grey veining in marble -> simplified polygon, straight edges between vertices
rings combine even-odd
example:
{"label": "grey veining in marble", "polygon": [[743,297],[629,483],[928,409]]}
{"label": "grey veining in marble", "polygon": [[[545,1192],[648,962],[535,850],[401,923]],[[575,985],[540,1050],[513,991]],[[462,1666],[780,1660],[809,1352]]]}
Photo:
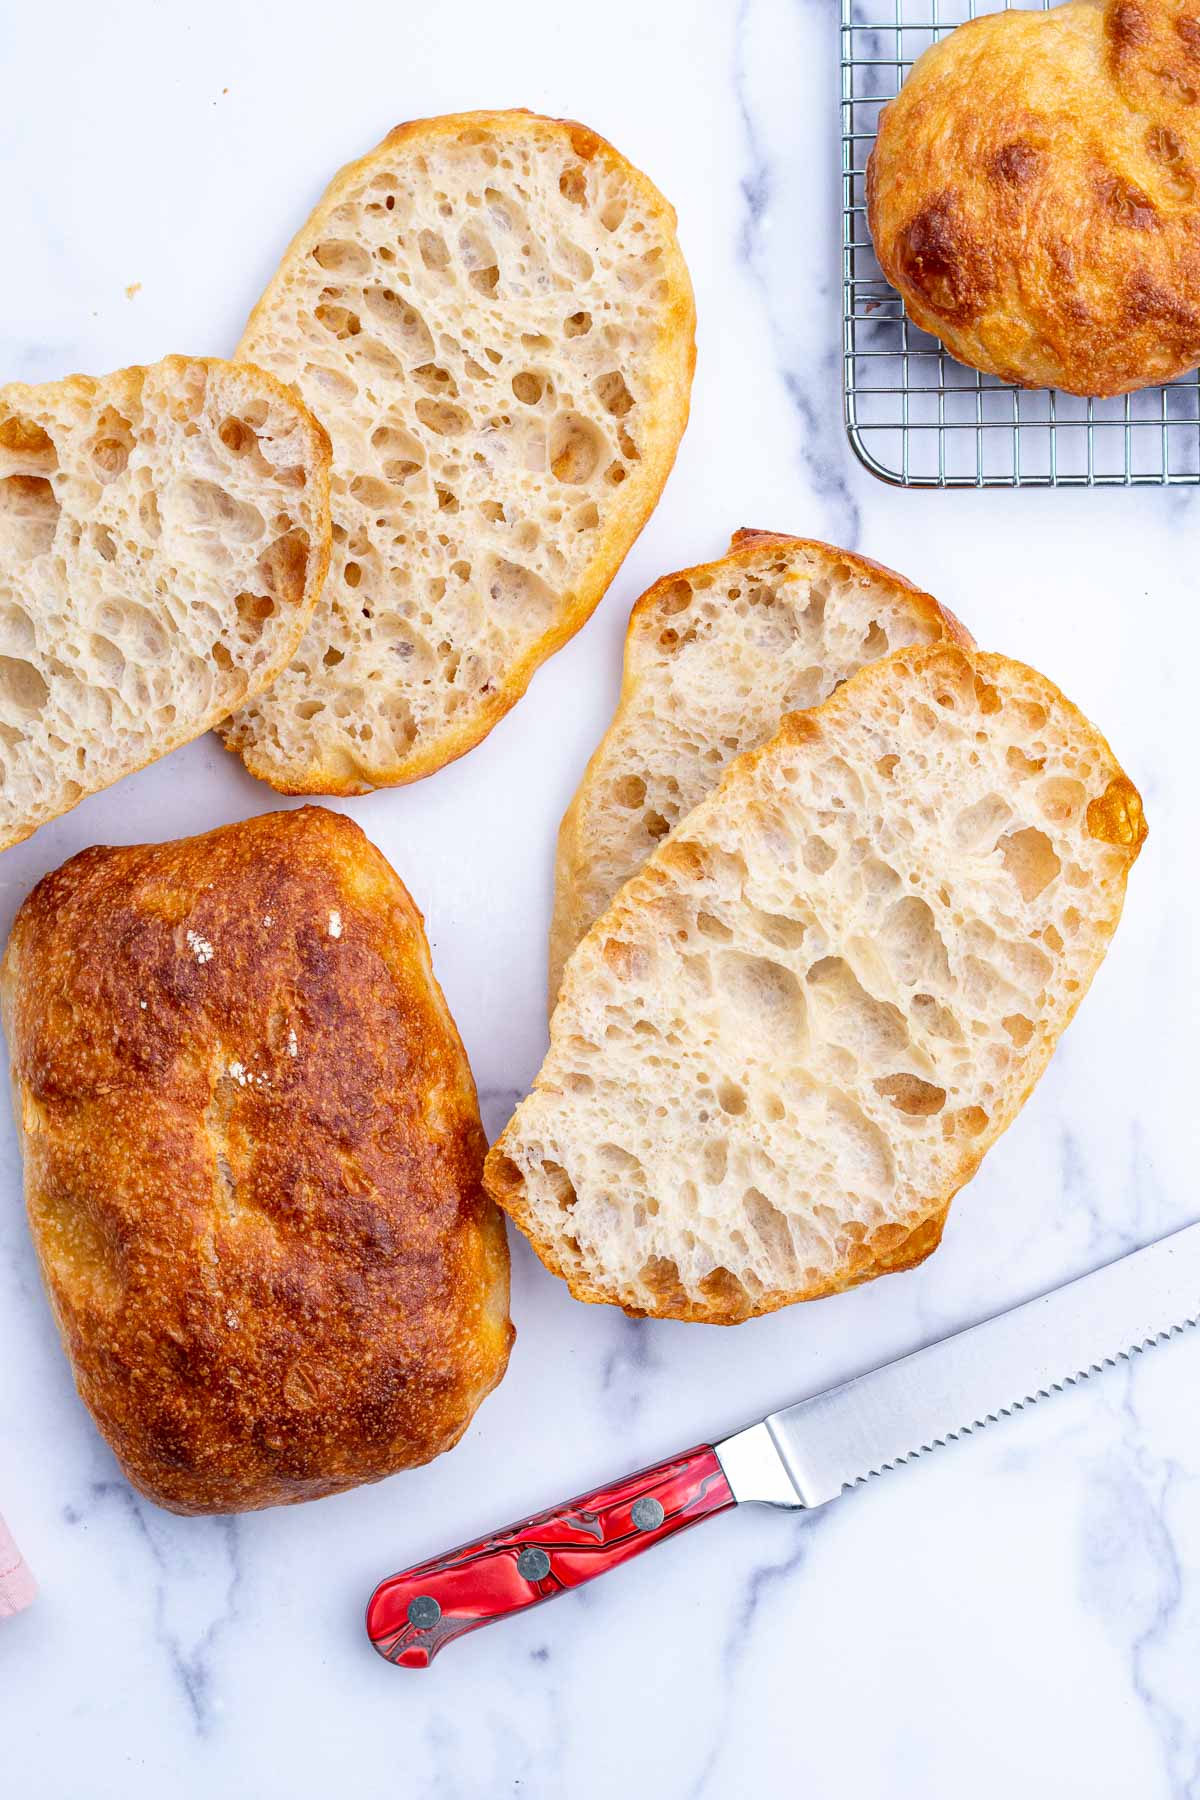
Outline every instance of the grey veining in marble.
{"label": "grey veining in marble", "polygon": [[[854,545],[944,598],[984,644],[1036,663],[1100,722],[1145,795],[1151,829],[1112,953],[1028,1108],[955,1203],[941,1251],[919,1270],[729,1331],[641,1321],[573,1302],[521,1241],[513,1243],[514,1360],[458,1448],[425,1469],[326,1502],[228,1521],[174,1519],[132,1495],[72,1390],[21,1217],[19,1164],[7,1116],[0,1127],[0,1505],[43,1585],[37,1605],[0,1629],[0,1790],[25,1800],[296,1797],[369,1791],[441,1800],[601,1800],[631,1792],[712,1800],[792,1794],[878,1800],[1200,1800],[1200,1332],[861,1488],[809,1519],[751,1509],[718,1518],[580,1594],[453,1645],[427,1675],[389,1670],[364,1643],[361,1607],[382,1574],[698,1441],[1039,1291],[1200,1212],[1195,668],[1200,651],[1193,494],[902,494],[875,484],[850,457],[841,429],[837,19],[831,0],[612,0],[599,12],[531,0],[383,7],[374,0],[178,6],[62,2],[0,16],[5,233],[0,368],[26,380],[188,351],[227,352],[279,253],[332,170],[401,119],[470,105],[523,104],[588,120],[648,170],[677,205],[701,321],[692,421],[666,494],[590,625],[537,676],[528,696],[482,747],[429,782],[347,804],[413,889],[495,1133],[537,1069],[545,1038],[544,963],[554,829],[614,701],[628,607],[657,575],[718,553],[738,525],[768,526]],[[209,739],[93,799],[2,858],[0,933],[37,877],[87,843],[173,836],[279,804]]]}

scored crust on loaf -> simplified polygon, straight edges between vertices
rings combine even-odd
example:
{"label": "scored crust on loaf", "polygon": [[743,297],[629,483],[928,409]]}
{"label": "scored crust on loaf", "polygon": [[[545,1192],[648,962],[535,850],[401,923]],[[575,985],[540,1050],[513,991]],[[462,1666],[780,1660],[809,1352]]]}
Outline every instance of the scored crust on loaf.
{"label": "scored crust on loaf", "polygon": [[86,850],[40,881],[18,912],[0,974],[31,1235],[78,1388],[132,1483],[160,1504],[180,1513],[233,1512],[315,1498],[419,1464],[451,1447],[504,1371],[511,1342],[505,1224],[481,1188],[485,1142],[468,1059],[433,973],[420,915],[394,870],[349,819],[312,807],[269,813],[186,841]]}
{"label": "scored crust on loaf", "polygon": [[903,577],[861,556],[819,542],[759,531],[737,531],[725,558],[661,578],[634,605],[627,632],[621,693],[613,720],[591,759],[559,830],[549,962],[551,1006],[558,994],[564,962],[587,929],[660,841],[718,781],[732,757],[767,740],[787,712],[816,705],[861,666],[899,647],[942,640],[972,641],[957,619]]}
{"label": "scored crust on loaf", "polygon": [[240,712],[223,734],[253,773],[285,792],[353,794],[427,775],[477,744],[524,692],[536,668],[578,630],[594,608],[661,493],[687,418],[694,353],[694,304],[671,209],[649,180],[585,126],[521,112],[476,112],[401,125],[368,156],[342,170],[294,241],[249,322],[238,352],[294,383],[328,427],[334,443],[332,565],[324,595],[296,659],[268,697]]}
{"label": "scored crust on loaf", "polygon": [[937,1246],[950,1201],[1029,1094],[1100,964],[1120,914],[1127,874],[1146,833],[1138,796],[1101,736],[1042,675],[1003,658],[943,644],[900,651],[863,669],[817,709],[788,716],[776,738],[732,763],[722,782],[659,847],[591,929],[568,964],[542,1072],[487,1160],[487,1187],[580,1300],[617,1302],[632,1312],[726,1324],[919,1262]]}
{"label": "scored crust on loaf", "polygon": [[96,379],[80,375],[38,386],[0,387],[0,849],[17,842],[85,797],[206,731],[269,682],[288,661],[317,600],[329,555],[329,445],[325,432],[294,394],[253,366],[177,356]]}
{"label": "scored crust on loaf", "polygon": [[1090,396],[1117,395],[1174,378],[1200,363],[1200,2],[1187,0],[1073,0],[1044,10],[1004,9],[964,22],[921,54],[896,97],[883,108],[865,182],[868,223],[879,262],[916,325],[938,336],[955,358],[1007,381]]}

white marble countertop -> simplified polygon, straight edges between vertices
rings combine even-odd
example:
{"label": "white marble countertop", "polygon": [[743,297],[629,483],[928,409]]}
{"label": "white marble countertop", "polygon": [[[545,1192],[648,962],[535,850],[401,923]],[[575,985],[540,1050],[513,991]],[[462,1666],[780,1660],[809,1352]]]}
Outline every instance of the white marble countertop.
{"label": "white marble countertop", "polygon": [[[1200,1332],[804,1516],[743,1508],[575,1596],[452,1646],[426,1675],[388,1669],[365,1643],[360,1610],[375,1580],[395,1568],[707,1436],[1079,1272],[1199,1212],[1195,728],[1197,492],[924,494],[891,492],[854,465],[840,426],[836,16],[831,0],[620,0],[573,11],[547,0],[448,0],[433,8],[379,0],[210,0],[206,6],[62,3],[9,9],[0,25],[7,78],[0,130],[5,219],[0,378],[41,379],[184,351],[227,353],[280,250],[332,171],[404,117],[514,102],[587,120],[644,166],[676,204],[697,291],[701,335],[691,426],[663,501],[595,617],[480,750],[423,784],[349,804],[418,898],[494,1130],[533,1075],[544,1043],[543,974],[553,829],[612,704],[629,604],[659,573],[719,553],[734,526],[771,526],[852,544],[909,574],[961,613],[982,642],[1040,665],[1100,723],[1144,792],[1151,828],[1114,949],[1035,1098],[953,1209],[943,1249],[918,1271],[731,1330],[644,1323],[579,1304],[515,1241],[511,1371],[455,1452],[427,1468],[331,1501],[232,1520],[176,1520],[132,1495],[77,1399],[46,1307],[22,1214],[18,1160],[6,1112],[0,1132],[0,1504],[44,1587],[33,1610],[0,1628],[0,1791],[22,1799],[355,1793],[600,1800],[628,1792],[701,1800],[792,1793],[866,1800],[996,1800],[1013,1794],[1163,1800],[1200,1794]],[[262,810],[275,800],[208,738],[81,807],[0,862],[0,931],[37,877],[86,844],[174,836]]]}

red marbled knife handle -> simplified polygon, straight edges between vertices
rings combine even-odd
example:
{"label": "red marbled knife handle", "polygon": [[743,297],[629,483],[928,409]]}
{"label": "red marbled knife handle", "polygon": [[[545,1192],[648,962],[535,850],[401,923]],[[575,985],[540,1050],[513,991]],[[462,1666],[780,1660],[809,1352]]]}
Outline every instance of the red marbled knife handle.
{"label": "red marbled knife handle", "polygon": [[529,1608],[607,1572],[665,1538],[736,1503],[713,1447],[702,1445],[668,1461],[549,1510],[384,1580],[374,1592],[367,1610],[367,1632],[375,1648],[385,1659],[404,1667],[425,1668],[449,1641],[477,1628]]}

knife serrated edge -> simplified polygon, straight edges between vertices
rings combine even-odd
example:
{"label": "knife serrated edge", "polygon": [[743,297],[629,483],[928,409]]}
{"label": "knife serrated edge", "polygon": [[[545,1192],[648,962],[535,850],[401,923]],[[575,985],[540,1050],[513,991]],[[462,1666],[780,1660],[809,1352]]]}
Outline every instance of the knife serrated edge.
{"label": "knife serrated edge", "polygon": [[1122,1362],[1131,1362],[1133,1358],[1200,1324],[1200,1312],[1081,1369],[940,1436],[933,1438],[894,1458],[869,1469],[843,1486],[842,1492],[847,1492],[882,1474],[916,1460],[920,1456],[970,1435],[1003,1418],[1009,1417],[1056,1393],[1061,1393]]}
{"label": "knife serrated edge", "polygon": [[1195,1222],[1059,1288],[862,1375],[818,1393],[735,1434],[714,1446],[736,1500],[810,1509],[945,1444],[950,1443],[1078,1383],[1200,1324],[1200,1309],[1192,1311],[1194,1290],[1187,1294],[1182,1316],[1108,1353],[1041,1384],[942,1433],[914,1438],[910,1447],[879,1460],[865,1459],[835,1487],[829,1481],[832,1470],[806,1469],[796,1462],[795,1432],[806,1425],[808,1413],[818,1433],[830,1405],[841,1407],[857,1388],[870,1389],[874,1377],[888,1377],[905,1366],[919,1365],[925,1356],[983,1336],[1021,1316],[1031,1321],[1071,1290],[1096,1292],[1097,1284],[1122,1282],[1121,1266],[1163,1277],[1169,1290],[1176,1257],[1195,1263],[1195,1247],[1200,1241],[1200,1222]]}

